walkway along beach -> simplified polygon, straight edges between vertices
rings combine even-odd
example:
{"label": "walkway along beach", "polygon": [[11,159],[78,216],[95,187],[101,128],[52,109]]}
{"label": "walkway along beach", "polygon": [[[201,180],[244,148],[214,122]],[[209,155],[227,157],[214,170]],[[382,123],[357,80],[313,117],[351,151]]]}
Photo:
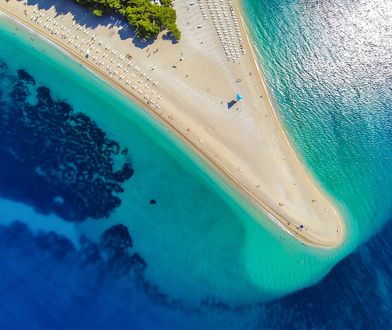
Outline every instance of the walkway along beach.
{"label": "walkway along beach", "polygon": [[[44,7],[12,0],[1,3],[0,8],[4,13],[55,43],[81,63],[131,98],[174,132],[256,206],[269,215],[271,219],[303,243],[319,247],[334,248],[343,242],[345,231],[344,219],[334,204],[303,165],[293,149],[275,113],[261,74],[258,69],[245,26],[237,3],[212,0],[205,1],[201,0],[193,5],[176,0],[175,6],[182,35],[181,42],[174,44],[159,37],[153,44],[139,45],[137,40],[132,44],[132,32],[125,23],[112,17],[104,24],[81,8],[68,0],[46,1]],[[244,98],[236,103],[236,94],[240,94]]]}

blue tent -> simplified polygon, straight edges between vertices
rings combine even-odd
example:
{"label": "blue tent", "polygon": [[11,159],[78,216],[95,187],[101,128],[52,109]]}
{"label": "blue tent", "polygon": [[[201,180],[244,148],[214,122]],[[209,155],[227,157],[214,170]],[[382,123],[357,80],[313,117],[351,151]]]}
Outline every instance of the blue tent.
{"label": "blue tent", "polygon": [[237,101],[240,101],[242,99],[244,99],[242,98],[244,97],[239,94],[237,94],[236,97]]}

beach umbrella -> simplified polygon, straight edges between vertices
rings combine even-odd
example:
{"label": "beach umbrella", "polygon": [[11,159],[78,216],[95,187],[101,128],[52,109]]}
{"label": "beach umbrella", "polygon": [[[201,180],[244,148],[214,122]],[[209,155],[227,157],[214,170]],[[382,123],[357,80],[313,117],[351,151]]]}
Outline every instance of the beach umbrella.
{"label": "beach umbrella", "polygon": [[239,94],[236,94],[236,98],[238,102],[239,101],[244,98],[243,97],[243,96]]}

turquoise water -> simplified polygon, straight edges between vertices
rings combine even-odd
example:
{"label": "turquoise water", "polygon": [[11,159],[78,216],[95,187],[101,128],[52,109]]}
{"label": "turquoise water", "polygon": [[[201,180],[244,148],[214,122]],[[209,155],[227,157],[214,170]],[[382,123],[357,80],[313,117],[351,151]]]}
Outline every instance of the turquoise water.
{"label": "turquoise water", "polygon": [[[77,112],[81,111],[88,116],[115,141],[119,142],[122,148],[128,148],[130,161],[135,172],[131,179],[123,184],[124,192],[119,195],[123,203],[110,214],[108,219],[76,222],[71,230],[74,242],[83,234],[96,242],[104,230],[115,223],[123,223],[128,227],[138,246],[138,250],[150,267],[146,270],[147,278],[172,297],[189,301],[218,300],[237,304],[270,299],[315,282],[328,271],[339,255],[337,251],[325,251],[308,248],[297,242],[265,219],[263,227],[256,220],[257,214],[221,182],[162,127],[155,123],[133,104],[55,48],[19,29],[17,35],[13,25],[3,19],[2,40],[10,40],[2,45],[1,60],[7,63],[9,75],[21,68],[34,77],[37,85],[48,86],[53,99],[65,100]],[[13,80],[3,79],[3,92],[11,88]],[[53,227],[58,233],[66,234],[60,219],[59,228]],[[157,204],[153,206],[149,204],[149,199],[157,199]],[[45,221],[41,220],[39,228],[45,230]]]}
{"label": "turquoise water", "polygon": [[369,1],[295,1],[273,0],[269,1],[247,1],[244,5],[254,44],[259,54],[259,60],[278,110],[297,148],[316,177],[348,213],[348,221],[351,230],[350,245],[355,246],[371,237],[390,217],[392,204],[392,160],[390,156],[391,128],[390,116],[392,95],[391,88],[391,27],[392,6],[390,1],[373,0]]}
{"label": "turquoise water", "polygon": [[[235,329],[286,328],[351,328],[353,316],[363,328],[390,327],[389,312],[392,308],[390,295],[392,272],[389,266],[391,227],[387,222],[391,217],[391,196],[390,117],[392,100],[391,83],[391,5],[380,1],[328,2],[275,0],[271,1],[249,1],[244,6],[271,93],[293,141],[313,173],[346,212],[350,233],[345,245],[337,251],[323,251],[302,246],[266,220],[262,225],[255,219],[258,215],[161,126],[155,123],[137,107],[56,49],[2,19],[0,30],[0,62],[7,64],[1,68],[1,129],[3,142],[0,155],[13,156],[13,167],[4,161],[0,162],[1,256],[3,302],[0,306],[0,319],[5,329],[36,328],[82,328],[86,326],[109,328],[213,329],[226,327]],[[92,157],[101,157],[99,145],[76,124],[79,111],[88,117],[83,119],[93,131],[106,134],[107,146],[99,163],[112,164],[116,170],[127,164],[135,171],[132,176],[127,175],[104,188],[119,190],[113,194],[121,200],[121,205],[110,204],[100,190],[89,191],[89,173],[94,179],[101,170],[84,161],[86,151],[72,147],[73,136],[84,149],[93,146]],[[70,147],[84,173],[76,171],[79,185],[71,185],[61,164],[73,174],[76,169],[65,160]],[[60,99],[72,108],[72,115],[64,129],[52,113],[61,110]],[[98,199],[108,217],[93,216],[89,205]],[[42,185],[42,172],[56,179],[37,192],[32,188]],[[377,232],[384,225],[384,231],[339,263],[350,252]],[[17,108],[26,111],[15,124],[7,126],[11,113],[19,114]],[[33,124],[40,133],[41,147],[29,141],[37,136],[29,128]],[[51,97],[37,95],[40,86],[48,86]],[[69,186],[78,198],[71,202],[65,197]],[[37,85],[29,83],[21,69],[33,77]],[[23,169],[29,168],[26,158],[35,161],[32,172]],[[109,146],[117,144],[126,153],[119,153]],[[33,120],[31,109],[35,109],[42,117]],[[73,212],[69,214],[61,207],[65,201]],[[113,177],[110,167],[104,171],[106,178]],[[7,186],[14,172],[20,177]],[[62,135],[62,129],[73,132],[72,137]],[[40,97],[46,105],[37,106]],[[54,153],[57,147],[65,153]],[[337,266],[321,280],[338,261]],[[278,298],[298,290],[295,294]]]}

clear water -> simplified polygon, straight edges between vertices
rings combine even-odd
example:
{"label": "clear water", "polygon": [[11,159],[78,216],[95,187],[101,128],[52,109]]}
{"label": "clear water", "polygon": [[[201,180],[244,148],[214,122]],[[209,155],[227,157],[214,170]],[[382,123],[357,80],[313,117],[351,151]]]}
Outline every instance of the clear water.
{"label": "clear water", "polygon": [[[155,124],[134,105],[56,49],[19,28],[15,34],[15,26],[4,20],[2,32],[2,61],[7,64],[2,81],[4,107],[3,112],[4,119],[16,111],[12,106],[25,108],[19,122],[10,121],[4,123],[4,133],[10,135],[4,149],[11,149],[12,157],[4,155],[6,165],[3,174],[4,185],[2,193],[4,208],[11,215],[6,222],[17,219],[38,230],[47,230],[46,221],[51,223],[51,229],[71,239],[77,244],[80,236],[85,235],[96,243],[106,228],[118,223],[126,224],[137,246],[137,251],[147,261],[146,277],[170,297],[188,301],[217,300],[236,304],[270,299],[314,282],[332,267],[337,252],[317,250],[303,246],[266,220],[264,229],[254,218],[255,213],[202,165],[201,161],[192,156],[161,127]],[[101,195],[101,185],[90,189],[96,175],[108,182],[112,171],[121,169],[125,165],[130,166],[134,172],[132,176],[115,182],[117,188],[106,187]],[[96,133],[85,132],[84,127],[91,125],[105,135],[110,142],[118,144],[119,153],[114,151],[106,156],[106,146],[97,152],[99,145],[89,148],[94,143]],[[57,217],[56,224],[51,220],[30,220],[18,215],[15,204],[9,204],[10,200],[31,208],[29,217]],[[63,126],[64,116],[52,116],[61,100],[70,106],[73,113]],[[113,194],[122,202],[114,208],[104,195],[119,188],[124,191]],[[21,68],[35,79],[35,85],[24,82],[18,75]],[[41,86],[49,86],[50,100],[38,101]],[[87,123],[74,124],[79,112],[87,115]],[[20,178],[8,183],[9,172],[16,173]],[[49,173],[48,184],[41,185],[40,180]],[[23,134],[12,134],[14,124]],[[32,152],[34,156],[20,163],[19,159],[28,157]],[[17,99],[24,96],[26,87],[29,95],[21,101]],[[76,183],[68,184],[68,177],[75,178]],[[113,158],[113,169],[106,170]],[[38,187],[25,192],[26,182],[28,187]],[[40,101],[46,105],[42,111],[39,105]],[[66,133],[74,126],[78,127],[71,133]],[[153,198],[157,204],[149,204]],[[23,84],[22,93],[18,84]],[[95,215],[98,205],[100,213]]]}
{"label": "clear water", "polygon": [[259,60],[276,104],[293,141],[314,174],[349,214],[351,235],[356,245],[373,235],[390,216],[392,203],[392,160],[390,156],[391,128],[390,118],[392,99],[391,83],[392,75],[392,59],[390,55],[392,50],[392,1],[365,1],[299,1],[271,0],[265,1],[249,1],[244,4],[254,43],[260,55]]}
{"label": "clear water", "polygon": [[[304,247],[267,222],[263,228],[255,220],[253,211],[167,133],[133,105],[58,51],[23,32],[2,20],[0,32],[0,60],[8,65],[1,81],[3,115],[13,97],[9,93],[21,79],[16,78],[17,70],[24,69],[35,78],[36,86],[27,84],[30,94],[23,104],[36,104],[37,86],[49,86],[52,100],[63,100],[73,108],[72,117],[81,112],[88,116],[90,124],[106,134],[108,141],[116,141],[122,150],[129,148],[125,156],[111,149],[112,167],[114,172],[129,162],[134,170],[132,177],[115,182],[125,191],[113,194],[121,199],[121,205],[111,208],[109,218],[88,219],[79,213],[81,200],[91,202],[96,198],[109,207],[99,190],[84,195],[84,199],[69,202],[66,193],[71,181],[61,176],[65,155],[56,160],[55,147],[68,151],[57,139],[47,139],[42,158],[32,158],[38,163],[56,165],[49,174],[59,179],[54,192],[52,183],[39,192],[29,187],[41,187],[43,165],[31,172],[14,167],[14,173],[24,179],[23,183],[1,191],[1,290],[0,317],[2,328],[83,328],[87,327],[129,329],[212,329],[226,327],[237,329],[283,328],[352,328],[354,315],[357,328],[389,326],[391,271],[389,266],[391,229],[388,223],[381,233],[341,262],[319,284],[271,302],[264,302],[317,282],[335,263],[387,222],[390,212],[390,190],[389,117],[391,101],[389,44],[392,9],[389,4],[373,2],[342,4],[276,0],[247,2],[245,8],[254,39],[263,59],[263,69],[275,100],[295,143],[316,176],[347,212],[351,233],[346,245],[338,251],[320,251]],[[58,125],[51,115],[55,105],[44,107],[43,121],[22,120],[24,126],[3,126],[7,137],[14,127],[19,127],[17,144],[3,145],[2,152],[16,158],[15,165],[22,166],[24,158],[39,151],[25,126],[46,122],[37,129],[51,137],[58,136],[50,128]],[[75,152],[80,162],[92,175],[98,169],[83,162],[85,153],[77,148]],[[75,217],[65,219],[61,206],[68,201]],[[87,149],[91,135],[76,129]],[[5,163],[1,184],[13,178]],[[352,37],[360,24],[362,39]],[[80,176],[76,190],[85,183],[86,177]],[[72,131],[76,118],[66,127]],[[120,222],[128,227],[112,227]],[[347,66],[357,59],[355,68]]]}

